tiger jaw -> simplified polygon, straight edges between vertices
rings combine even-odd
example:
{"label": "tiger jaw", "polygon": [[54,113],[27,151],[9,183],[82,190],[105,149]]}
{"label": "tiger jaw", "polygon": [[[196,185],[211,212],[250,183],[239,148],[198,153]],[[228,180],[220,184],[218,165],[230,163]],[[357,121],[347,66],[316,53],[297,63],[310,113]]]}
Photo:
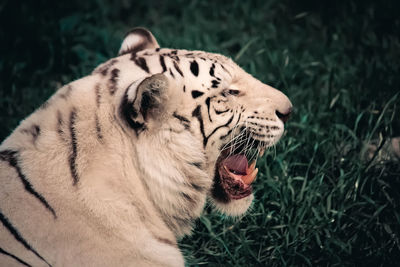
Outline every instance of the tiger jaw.
{"label": "tiger jaw", "polygon": [[[258,168],[256,168],[256,162],[258,157],[263,155],[265,151],[265,146],[253,148],[244,146],[243,145],[235,147],[233,146],[221,150],[221,153],[216,162],[215,170],[214,184],[212,190],[212,196],[217,200],[226,203],[232,200],[238,200],[249,196],[253,190],[251,185],[256,178],[258,173]],[[251,142],[254,144],[254,140]]]}

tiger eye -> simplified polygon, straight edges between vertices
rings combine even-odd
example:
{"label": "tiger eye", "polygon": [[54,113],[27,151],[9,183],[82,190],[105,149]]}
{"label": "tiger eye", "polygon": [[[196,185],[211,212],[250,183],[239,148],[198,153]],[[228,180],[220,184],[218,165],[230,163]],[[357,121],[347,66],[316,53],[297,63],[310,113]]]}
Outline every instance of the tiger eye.
{"label": "tiger eye", "polygon": [[240,91],[238,90],[233,89],[229,89],[228,93],[231,95],[232,95],[236,96],[240,94]]}

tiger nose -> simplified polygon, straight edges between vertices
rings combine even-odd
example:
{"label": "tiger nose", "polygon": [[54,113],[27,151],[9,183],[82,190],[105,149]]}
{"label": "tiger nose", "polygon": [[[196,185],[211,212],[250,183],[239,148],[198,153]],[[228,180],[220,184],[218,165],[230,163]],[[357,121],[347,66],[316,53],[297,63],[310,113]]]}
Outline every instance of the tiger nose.
{"label": "tiger nose", "polygon": [[278,111],[280,110],[276,110],[275,112],[278,118],[284,123],[286,123],[288,120],[292,111],[292,106],[290,106],[285,109]]}
{"label": "tiger nose", "polygon": [[282,92],[268,85],[263,85],[267,88],[266,89],[267,96],[273,104],[271,112],[275,109],[275,113],[278,118],[284,123],[288,120],[292,111],[292,104],[288,97]]}

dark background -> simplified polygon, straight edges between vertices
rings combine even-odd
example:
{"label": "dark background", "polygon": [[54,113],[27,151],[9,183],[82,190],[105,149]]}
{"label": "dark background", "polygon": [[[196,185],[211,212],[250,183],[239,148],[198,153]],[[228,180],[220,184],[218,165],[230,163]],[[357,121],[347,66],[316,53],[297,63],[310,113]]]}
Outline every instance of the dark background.
{"label": "dark background", "polygon": [[250,213],[239,220],[226,218],[216,212],[208,205],[191,236],[181,240],[180,245],[186,256],[187,265],[268,266],[396,266],[400,260],[400,170],[398,162],[383,159],[379,150],[369,158],[365,156],[368,144],[375,144],[383,149],[389,144],[389,138],[400,135],[399,95],[400,89],[400,1],[317,1],[313,0],[253,1],[153,1],[70,0],[66,1],[13,1],[1,0],[0,6],[0,141],[7,137],[22,119],[32,112],[62,85],[88,74],[99,64],[116,55],[124,35],[131,27],[144,26],[151,30],[163,47],[195,49],[221,53],[231,57],[240,65],[260,80],[282,90],[293,102],[295,109],[287,128],[287,133],[278,146],[257,163],[261,171],[255,188],[256,200]]}

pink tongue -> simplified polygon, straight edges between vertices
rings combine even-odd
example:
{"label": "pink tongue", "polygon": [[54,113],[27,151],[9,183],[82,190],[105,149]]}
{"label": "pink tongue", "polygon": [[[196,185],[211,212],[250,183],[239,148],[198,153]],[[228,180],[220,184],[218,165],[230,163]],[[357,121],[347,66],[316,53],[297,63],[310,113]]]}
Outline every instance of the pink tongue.
{"label": "pink tongue", "polygon": [[245,155],[233,155],[226,158],[223,163],[229,170],[236,173],[237,174],[246,175],[246,171],[248,168],[248,163],[247,159]]}

